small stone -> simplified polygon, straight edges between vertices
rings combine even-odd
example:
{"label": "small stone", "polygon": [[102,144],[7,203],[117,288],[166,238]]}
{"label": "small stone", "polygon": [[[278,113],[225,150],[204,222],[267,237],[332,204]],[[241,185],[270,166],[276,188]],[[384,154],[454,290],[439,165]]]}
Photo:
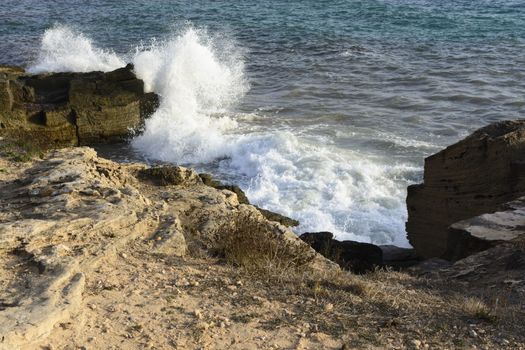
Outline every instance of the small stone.
{"label": "small stone", "polygon": [[324,311],[327,312],[331,312],[333,310],[334,306],[332,303],[328,303],[324,305]]}
{"label": "small stone", "polygon": [[469,336],[470,336],[474,338],[478,336],[477,332],[475,330],[471,329],[469,331]]}
{"label": "small stone", "polygon": [[198,309],[194,311],[194,314],[196,318],[201,319],[203,318],[202,311]]}
{"label": "small stone", "polygon": [[421,344],[422,344],[420,340],[414,339],[415,340],[411,340],[412,345],[416,348],[420,348]]}
{"label": "small stone", "polygon": [[125,259],[127,258],[127,255],[124,253],[123,254],[122,252],[121,257]]}
{"label": "small stone", "polygon": [[209,328],[209,324],[205,322],[200,322],[197,324],[197,328],[203,330],[207,330]]}

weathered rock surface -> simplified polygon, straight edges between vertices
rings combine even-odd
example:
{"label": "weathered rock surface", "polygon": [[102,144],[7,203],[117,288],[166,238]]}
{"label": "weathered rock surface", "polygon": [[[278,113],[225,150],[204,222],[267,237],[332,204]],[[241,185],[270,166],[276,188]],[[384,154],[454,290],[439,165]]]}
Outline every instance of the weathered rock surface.
{"label": "weathered rock surface", "polygon": [[500,210],[493,213],[484,214],[452,224],[449,229],[448,247],[445,256],[448,260],[458,260],[478,252],[488,249],[504,242],[508,242],[517,241],[525,237],[525,196],[501,206]]}
{"label": "weathered rock surface", "polygon": [[132,131],[143,125],[144,118],[151,114],[158,105],[158,97],[152,93],[144,93],[144,83],[133,74],[133,67],[129,65],[108,73],[99,72],[81,73],[59,73],[34,75],[26,74],[21,70],[13,67],[0,67],[0,133],[35,142],[48,147],[68,146],[110,142],[128,137]]}
{"label": "weathered rock surface", "polygon": [[449,226],[459,221],[499,210],[501,205],[525,195],[525,120],[499,122],[480,129],[465,139],[432,156],[425,159],[424,184],[409,186],[407,198],[408,220],[406,226],[408,238],[419,254],[426,257],[443,256],[448,246]]}
{"label": "weathered rock surface", "polygon": [[[147,170],[146,165],[136,164],[121,165],[98,157],[92,149],[79,147],[54,151],[43,159],[23,168],[13,167],[15,174],[2,175],[5,180],[0,183],[0,349],[32,348],[32,344],[40,343],[58,324],[81,323],[85,286],[95,272],[109,264],[118,264],[114,259],[127,259],[130,250],[129,245],[138,240],[150,245],[150,250],[167,258],[186,255],[190,245],[212,249],[220,234],[228,234],[217,229],[235,218],[248,218],[276,233],[279,239],[309,248],[288,229],[278,223],[267,221],[254,206],[240,204],[234,192],[204,186],[195,171],[177,167],[170,172],[179,182],[160,187],[143,178],[144,174],[156,176],[157,171]],[[307,268],[313,271],[337,271],[337,266],[310,250],[313,257]],[[118,282],[118,270],[105,276],[107,288],[113,288],[112,277]],[[120,252],[127,246],[126,254]]]}
{"label": "weathered rock surface", "polygon": [[333,239],[333,234],[330,232],[309,232],[301,235],[300,238],[306,242],[316,251],[325,257],[335,262],[341,267],[356,273],[365,273],[383,265],[383,252],[378,246],[371,244],[352,241],[340,241]]}

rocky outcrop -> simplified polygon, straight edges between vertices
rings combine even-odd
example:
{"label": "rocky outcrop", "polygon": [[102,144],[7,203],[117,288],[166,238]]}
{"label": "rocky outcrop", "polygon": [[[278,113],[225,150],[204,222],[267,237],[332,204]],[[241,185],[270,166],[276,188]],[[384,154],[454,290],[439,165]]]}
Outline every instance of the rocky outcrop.
{"label": "rocky outcrop", "polygon": [[316,232],[312,233],[308,232],[301,235],[300,238],[306,242],[316,251],[328,259],[333,261],[343,268],[359,274],[373,270],[377,267],[383,266],[383,255],[382,251],[378,246],[371,244],[352,241],[340,241],[333,239],[333,234],[330,232]]}
{"label": "rocky outcrop", "polygon": [[152,93],[144,93],[144,83],[134,75],[132,64],[108,73],[99,72],[81,73],[60,73],[33,75],[27,74],[19,69],[11,67],[0,67],[0,134],[13,136],[19,139],[28,140],[50,148],[55,147],[104,143],[123,139],[142,125],[145,117],[152,113],[158,104],[158,97]]}
{"label": "rocky outcrop", "polygon": [[525,240],[525,197],[522,197],[517,200],[507,203],[501,206],[500,210],[493,213],[484,214],[452,224],[449,229],[449,234],[448,245],[445,257],[450,260],[458,260],[505,242],[512,242],[521,240]]}
{"label": "rocky outcrop", "polygon": [[[499,122],[480,129],[465,139],[432,156],[425,159],[424,184],[409,186],[407,198],[408,220],[406,226],[408,238],[419,254],[428,257],[444,256],[449,244],[449,225],[486,213],[498,211],[501,205],[525,195],[525,120]],[[458,232],[452,229],[452,235]]]}
{"label": "rocky outcrop", "polygon": [[[203,184],[195,171],[180,167],[170,167],[169,171],[151,169],[141,164],[119,164],[100,158],[91,148],[79,147],[54,151],[40,160],[26,165],[10,164],[0,156],[0,164],[4,170],[0,177],[0,349],[33,348],[60,324],[82,324],[83,304],[88,283],[99,285],[91,278],[109,264],[118,265],[134,253],[134,242],[146,247],[147,251],[165,259],[186,255],[191,250],[196,256],[199,251],[213,250],[222,236],[230,233],[219,228],[238,220],[265,228],[262,234],[271,234],[272,239],[282,242],[279,246],[295,245],[305,248],[312,257],[305,268],[309,271],[338,271],[337,266],[318,255],[288,229],[275,222],[267,221],[252,205],[240,204],[235,193],[228,190],[218,190]],[[102,282],[112,288],[108,281],[118,280],[120,271],[116,269],[106,273]],[[171,182],[161,184],[158,180],[166,178]],[[143,269],[137,267],[136,274]]]}

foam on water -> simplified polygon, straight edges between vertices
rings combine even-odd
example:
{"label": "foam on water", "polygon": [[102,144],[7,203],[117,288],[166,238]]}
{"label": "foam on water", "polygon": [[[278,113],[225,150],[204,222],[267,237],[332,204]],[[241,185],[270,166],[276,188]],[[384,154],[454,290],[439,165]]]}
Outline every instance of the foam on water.
{"label": "foam on water", "polygon": [[[144,132],[133,140],[132,145],[149,158],[185,164],[217,163],[218,173],[234,174],[233,178],[245,189],[250,200],[263,207],[299,219],[301,224],[297,232],[326,230],[334,232],[339,239],[354,239],[383,244],[407,245],[404,230],[406,215],[404,202],[407,174],[416,170],[388,159],[340,148],[321,139],[310,138],[283,127],[253,130],[246,124],[254,117],[235,118],[230,108],[246,94],[247,86],[242,58],[231,42],[214,40],[204,32],[191,28],[164,41],[153,43],[145,48],[140,48],[131,56],[137,75],[145,81],[146,90],[157,92],[161,98],[160,108],[146,121]],[[30,71],[110,70],[124,65],[125,60],[108,51],[96,48],[88,38],[65,27],[55,27],[45,32],[39,59]]]}

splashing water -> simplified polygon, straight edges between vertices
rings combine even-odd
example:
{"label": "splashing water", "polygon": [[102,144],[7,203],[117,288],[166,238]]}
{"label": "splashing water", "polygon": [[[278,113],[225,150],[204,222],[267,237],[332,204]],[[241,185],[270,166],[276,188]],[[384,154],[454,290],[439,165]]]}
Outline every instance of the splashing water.
{"label": "splashing water", "polygon": [[222,133],[236,126],[235,122],[227,117],[210,117],[222,114],[236,101],[243,96],[247,88],[243,73],[243,65],[241,60],[232,60],[228,66],[221,62],[202,33],[191,28],[182,34],[163,43],[155,45],[144,51],[138,51],[133,60],[137,75],[144,80],[147,89],[157,92],[161,98],[160,108],[147,120],[144,132],[133,141],[133,145],[154,158],[182,163],[205,163],[228,154],[226,139]]}
{"label": "splashing water", "polygon": [[[328,230],[339,238],[407,246],[404,230],[406,214],[404,203],[404,190],[408,182],[406,175],[418,170],[405,164],[396,164],[385,157],[372,156],[339,147],[321,136],[314,137],[297,134],[288,128],[279,125],[268,128],[251,129],[242,118],[236,118],[230,109],[244,96],[248,88],[241,56],[232,44],[214,40],[203,31],[191,28],[162,42],[153,42],[149,47],[139,48],[130,57],[138,77],[144,80],[146,89],[158,93],[161,99],[160,107],[146,122],[144,132],[132,140],[132,146],[149,158],[184,164],[214,164],[218,173],[227,174],[243,187],[251,201],[261,206],[298,219],[301,223],[296,232]],[[30,72],[109,70],[123,66],[125,61],[111,52],[94,47],[92,41],[80,33],[62,26],[57,26],[46,31],[42,40],[42,47],[37,62],[30,68]]]}
{"label": "splashing water", "polygon": [[36,62],[28,68],[28,72],[32,73],[53,72],[69,72],[110,71],[124,66],[125,62],[114,53],[110,51],[99,49],[93,46],[92,41],[81,33],[65,26],[57,25],[52,28],[46,30],[42,38],[40,50]]}

